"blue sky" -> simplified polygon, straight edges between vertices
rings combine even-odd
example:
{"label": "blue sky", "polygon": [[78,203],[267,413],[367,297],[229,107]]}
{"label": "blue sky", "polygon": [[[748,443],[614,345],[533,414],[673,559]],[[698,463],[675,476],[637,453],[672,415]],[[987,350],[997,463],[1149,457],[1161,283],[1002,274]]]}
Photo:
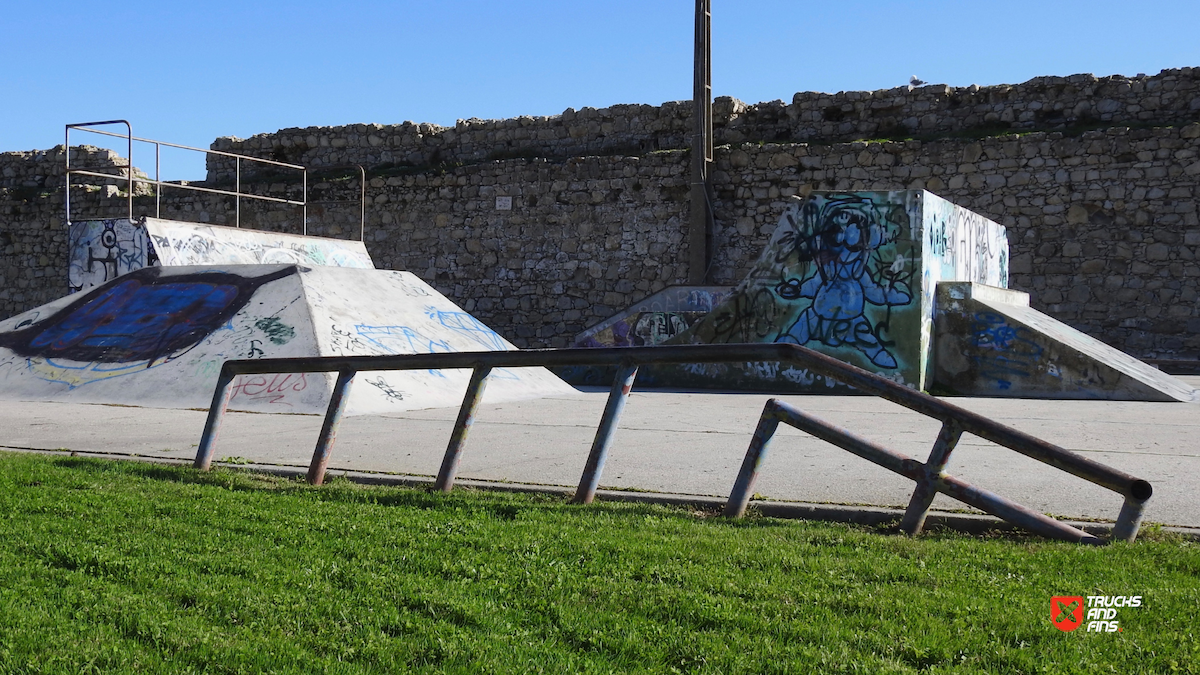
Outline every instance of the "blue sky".
{"label": "blue sky", "polygon": [[[247,136],[288,127],[414,121],[451,125],[459,118],[557,114],[568,107],[660,102],[691,98],[693,0],[465,0],[370,2],[247,1],[98,3],[4,0],[0,14],[0,73],[0,151],[43,149],[62,143],[64,123],[119,118],[131,120],[136,135],[205,148],[219,135]],[[713,94],[731,95],[750,103],[791,98],[794,92],[877,89],[903,85],[914,74],[929,82],[955,85],[1017,83],[1039,75],[1156,73],[1165,68],[1200,65],[1200,2],[1076,0],[986,2],[713,0]],[[164,178],[203,179],[202,160],[172,154],[164,155]],[[152,166],[152,153],[135,147],[135,164]]]}

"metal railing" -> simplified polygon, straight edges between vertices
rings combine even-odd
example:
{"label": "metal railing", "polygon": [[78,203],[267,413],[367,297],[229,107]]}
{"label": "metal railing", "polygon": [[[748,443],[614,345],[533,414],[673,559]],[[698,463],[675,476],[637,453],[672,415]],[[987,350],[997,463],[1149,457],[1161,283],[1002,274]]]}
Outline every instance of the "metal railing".
{"label": "metal railing", "polygon": [[[302,207],[303,234],[307,236],[307,169],[303,166],[209,149],[198,148],[133,136],[130,122],[124,120],[110,120],[65,125],[66,213],[67,224],[72,222],[70,191],[72,175],[124,179],[127,183],[127,218],[133,220],[133,196],[136,183],[155,185],[155,218],[161,217],[161,189],[166,187],[235,197],[235,227],[240,227],[241,199],[245,198]],[[235,191],[160,181],[161,150],[163,146],[208,154],[235,158]],[[71,129],[127,140],[126,163],[98,168],[121,170],[125,175],[107,173],[85,168],[72,168],[70,163]],[[295,200],[241,192],[241,166],[243,160],[301,171],[303,177],[302,200]],[[133,141],[153,144],[155,149],[154,179],[134,176],[133,152]],[[125,125],[126,133],[122,134],[91,128],[105,125]]]}
{"label": "metal railing", "polygon": [[943,426],[928,460],[924,463],[887,449],[771,398],[767,403],[724,511],[731,518],[743,515],[768,444],[781,420],[918,483],[900,527],[910,534],[920,533],[935,494],[939,492],[1038,534],[1055,539],[1091,543],[1100,541],[1087,533],[946,474],[943,468],[962,433],[968,432],[1123,495],[1124,501],[1112,533],[1112,539],[1134,541],[1153,487],[1147,482],[962,408],[806,348],[791,344],[733,344],[421,354],[384,356],[320,357],[226,361],[221,369],[194,464],[197,469],[209,470],[234,377],[247,374],[338,372],[337,378],[308,472],[309,483],[322,484],[354,374],[361,371],[445,369],[474,369],[435,483],[435,490],[451,491],[465,443],[490,372],[495,368],[592,365],[618,368],[574,501],[587,504],[593,500],[617,424],[640,365],[774,362],[792,364],[941,421]]}

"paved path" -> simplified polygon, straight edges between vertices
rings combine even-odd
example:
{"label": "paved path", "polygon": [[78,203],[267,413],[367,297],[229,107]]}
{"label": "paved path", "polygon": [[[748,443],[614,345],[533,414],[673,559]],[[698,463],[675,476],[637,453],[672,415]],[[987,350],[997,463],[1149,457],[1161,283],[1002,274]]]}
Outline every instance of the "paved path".
{"label": "paved path", "polygon": [[[955,403],[1150,481],[1156,490],[1147,511],[1147,521],[1194,527],[1200,525],[1200,406],[1178,403],[1043,401],[958,398]],[[767,395],[636,392],[630,398],[601,482],[602,487],[727,496]],[[458,475],[462,478],[569,486],[577,485],[607,393],[593,390],[574,396],[515,403],[482,404]],[[205,412],[62,403],[0,401],[0,448],[55,449],[186,459],[193,458],[205,419]],[[776,500],[903,507],[912,491],[912,483],[872,464],[782,425],[754,491]],[[949,472],[1035,509],[1065,517],[1115,519],[1122,499],[1113,493],[972,436],[965,434],[948,467]],[[404,413],[344,418],[329,468],[430,476],[436,474],[457,410],[444,408]],[[873,396],[781,396],[790,403],[923,461],[938,431],[938,423]],[[238,457],[266,465],[307,466],[321,422],[316,416],[229,413],[217,444],[216,458]],[[939,495],[934,508],[955,509],[963,505]],[[1200,386],[1200,377],[1186,377],[1193,386]]]}

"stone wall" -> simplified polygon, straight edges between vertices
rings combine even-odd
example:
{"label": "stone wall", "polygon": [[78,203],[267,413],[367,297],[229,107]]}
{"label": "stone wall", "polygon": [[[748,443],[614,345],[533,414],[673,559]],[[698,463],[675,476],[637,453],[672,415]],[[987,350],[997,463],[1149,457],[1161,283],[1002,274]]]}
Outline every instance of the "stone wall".
{"label": "stone wall", "polygon": [[[63,145],[47,150],[0,153],[0,188],[26,191],[58,188],[62,185],[66,162],[63,156]],[[71,167],[105,172],[111,167],[124,164],[124,160],[116,152],[91,146],[78,146],[71,149]],[[115,177],[111,180],[91,177],[78,181],[96,184],[124,185],[124,179]],[[114,175],[119,174],[119,170],[110,170]],[[144,177],[144,173],[138,172],[134,174]]]}
{"label": "stone wall", "polygon": [[[1200,263],[1200,194],[1200,123],[1139,127],[1115,126],[1087,131],[1077,128],[977,138],[834,143],[738,143],[718,148],[714,175],[717,254],[711,271],[717,283],[734,284],[750,269],[789,197],[807,186],[824,190],[879,190],[925,188],[1007,226],[1011,245],[1011,287],[1031,293],[1034,306],[1138,357],[1200,358]],[[412,270],[520,346],[564,346],[578,332],[667,285],[687,282],[687,151],[662,150],[565,158],[511,158],[419,168],[386,163],[371,168],[365,240],[377,267]],[[62,295],[66,282],[61,190],[44,185],[41,192],[0,187],[0,313],[8,315]],[[359,238],[358,170],[310,180],[309,234]],[[230,198],[173,191],[164,196],[162,217],[232,225],[234,208]],[[299,233],[299,209],[242,203],[243,225]],[[1122,82],[1162,87],[1174,82],[1173,111],[1192,82],[1189,68]],[[124,202],[112,187],[87,191],[96,217],[123,214]],[[251,187],[276,196],[300,194],[299,184],[278,179]],[[138,197],[140,212],[152,214],[153,199]],[[1038,78],[1065,86],[1074,78]],[[0,168],[18,161],[0,154]],[[523,118],[502,123],[520,129]],[[873,101],[881,92],[860,93]]]}
{"label": "stone wall", "polygon": [[[68,248],[63,189],[65,166],[62,145],[50,150],[0,153],[0,314],[6,317],[61,297],[68,292],[67,269]],[[127,199],[123,196],[124,179],[86,178],[87,185],[77,185],[72,191],[73,208],[96,217],[123,217],[128,211]],[[124,163],[116,153],[88,146],[72,147],[72,166],[101,169]]]}
{"label": "stone wall", "polygon": [[[1085,74],[1062,77],[1039,77],[1018,85],[951,87],[944,85],[832,94],[805,92],[795,94],[790,104],[778,101],[749,105],[728,96],[714,102],[714,137],[717,145],[750,142],[796,142],[823,143],[869,139],[995,134],[1015,130],[1052,130],[1094,126],[1146,126],[1200,121],[1200,73],[1184,67],[1151,75],[1098,77]],[[521,157],[563,158],[592,155],[640,155],[654,150],[687,149],[692,132],[690,101],[648,105],[619,105],[601,109],[568,109],[558,116],[525,116],[503,120],[460,119],[454,127],[408,122],[393,125],[371,124],[286,129],[245,139],[222,137],[213,142],[212,149],[304,165],[312,169],[361,165],[432,166]],[[232,158],[213,156],[209,163],[209,181],[232,181],[235,171]],[[271,166],[242,163],[243,175],[277,172]]]}

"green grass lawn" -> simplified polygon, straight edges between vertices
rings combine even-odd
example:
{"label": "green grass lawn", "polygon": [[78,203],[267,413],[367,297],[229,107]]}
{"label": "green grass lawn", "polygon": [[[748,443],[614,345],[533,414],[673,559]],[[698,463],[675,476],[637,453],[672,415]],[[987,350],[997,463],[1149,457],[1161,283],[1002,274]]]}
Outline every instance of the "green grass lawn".
{"label": "green grass lawn", "polygon": [[[364,487],[337,480],[324,487],[227,470],[206,474],[148,464],[0,453],[0,672],[549,672],[821,673],[828,672],[1195,672],[1200,669],[1200,544],[1150,530],[1138,544],[1090,547],[1008,536],[984,538],[937,533],[913,539],[879,529],[750,517],[738,522],[680,510],[629,504],[570,505],[558,497],[459,490],[449,497],[413,489]],[[1142,595],[1142,608],[1120,610],[1120,633],[1060,632],[1048,620],[1051,595]]]}

